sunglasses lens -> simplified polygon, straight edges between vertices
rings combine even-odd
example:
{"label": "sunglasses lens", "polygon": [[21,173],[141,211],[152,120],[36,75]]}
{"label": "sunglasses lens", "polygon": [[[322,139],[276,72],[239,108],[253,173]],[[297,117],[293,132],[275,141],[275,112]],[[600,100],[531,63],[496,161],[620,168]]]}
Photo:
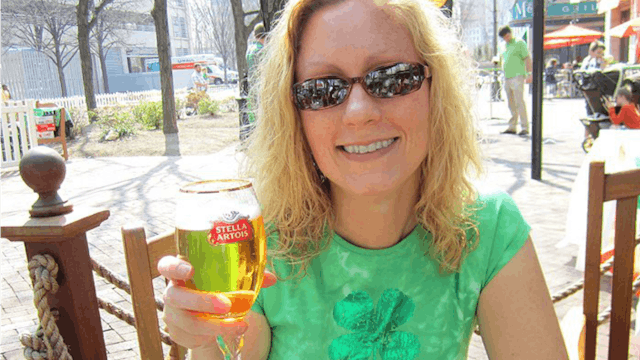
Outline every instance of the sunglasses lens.
{"label": "sunglasses lens", "polygon": [[424,79],[424,67],[420,65],[409,64],[405,63],[400,63],[392,66],[375,70],[366,75],[364,81],[367,91],[373,96],[383,98],[388,98],[400,95],[408,94],[417,90],[420,88]]}
{"label": "sunglasses lens", "polygon": [[[399,63],[394,65],[374,70],[368,73],[363,80],[366,91],[372,96],[380,98],[390,98],[407,94],[419,90],[425,78],[424,65],[404,63]],[[293,90],[295,103],[299,110],[318,110],[338,105],[344,102],[349,93],[350,82],[344,79],[332,77],[328,78],[312,79],[294,85]]]}
{"label": "sunglasses lens", "polygon": [[302,110],[316,110],[338,105],[344,101],[348,93],[349,83],[345,80],[337,78],[326,78],[322,79],[316,79],[308,80],[294,86],[294,94],[297,107]]}

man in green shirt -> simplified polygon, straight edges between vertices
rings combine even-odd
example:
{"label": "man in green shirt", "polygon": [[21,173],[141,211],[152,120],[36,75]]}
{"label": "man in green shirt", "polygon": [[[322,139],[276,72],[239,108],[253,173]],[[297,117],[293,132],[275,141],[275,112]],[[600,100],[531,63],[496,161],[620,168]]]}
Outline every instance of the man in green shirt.
{"label": "man in green shirt", "polygon": [[505,42],[505,46],[504,51],[501,56],[505,79],[505,89],[507,96],[509,108],[512,116],[509,120],[508,127],[502,134],[515,134],[517,129],[518,118],[520,118],[521,130],[518,135],[529,135],[529,126],[526,107],[524,100],[524,84],[532,82],[532,62],[527,45],[523,40],[515,39],[509,26],[505,26],[500,29],[498,34]]}

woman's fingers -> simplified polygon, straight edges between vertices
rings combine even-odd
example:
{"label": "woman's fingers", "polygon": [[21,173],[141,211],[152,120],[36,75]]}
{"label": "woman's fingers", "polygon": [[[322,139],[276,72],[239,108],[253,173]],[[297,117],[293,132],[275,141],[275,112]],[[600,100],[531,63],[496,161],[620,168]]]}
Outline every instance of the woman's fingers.
{"label": "woman's fingers", "polygon": [[267,288],[273,285],[277,282],[277,277],[272,273],[268,271],[265,271],[262,285],[262,288]]}
{"label": "woman's fingers", "polygon": [[181,260],[176,257],[172,256],[165,256],[159,261],[158,266],[158,270],[163,277],[173,280],[180,280],[184,281],[188,280],[192,277],[194,272],[193,268],[189,262]]}
{"label": "woman's fingers", "polygon": [[248,328],[247,322],[241,321],[228,323],[213,321],[204,316],[195,316],[190,311],[178,309],[169,306],[164,309],[163,320],[167,326],[168,332],[172,339],[179,344],[188,348],[197,348],[203,346],[211,346],[211,344],[215,344],[215,340],[218,335],[227,336],[238,336],[245,333]]}
{"label": "woman's fingers", "polygon": [[166,287],[164,295],[164,300],[166,304],[175,308],[179,308],[197,312],[209,313],[221,315],[229,312],[231,307],[231,302],[225,295],[218,293],[209,293],[192,290],[183,286],[179,286],[172,282]]}

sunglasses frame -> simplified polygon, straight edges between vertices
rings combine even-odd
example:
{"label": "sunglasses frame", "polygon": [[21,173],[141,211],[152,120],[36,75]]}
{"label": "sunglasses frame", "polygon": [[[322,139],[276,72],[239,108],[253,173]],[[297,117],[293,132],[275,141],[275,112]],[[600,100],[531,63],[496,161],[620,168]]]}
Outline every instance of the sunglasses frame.
{"label": "sunglasses frame", "polygon": [[[338,76],[330,76],[307,79],[292,85],[291,97],[295,107],[301,111],[317,111],[326,109],[341,105],[347,100],[353,87],[356,83],[360,83],[367,94],[375,98],[393,98],[410,94],[419,90],[422,86],[424,80],[431,78],[432,74],[428,65],[423,63],[403,62],[399,62],[392,65],[384,66],[373,69],[362,76],[350,78],[346,78]],[[422,67],[424,74],[422,74],[423,78],[420,82],[418,87],[406,93],[397,94],[392,96],[380,96],[371,92],[364,82],[364,79],[370,74],[374,72],[395,67],[396,66],[406,64],[415,67]],[[296,88],[309,81],[316,81],[318,80],[341,80],[347,82],[348,86],[344,88],[348,91],[341,102],[332,105],[321,107],[316,109],[308,108],[303,109],[298,106],[298,102],[296,98]]]}

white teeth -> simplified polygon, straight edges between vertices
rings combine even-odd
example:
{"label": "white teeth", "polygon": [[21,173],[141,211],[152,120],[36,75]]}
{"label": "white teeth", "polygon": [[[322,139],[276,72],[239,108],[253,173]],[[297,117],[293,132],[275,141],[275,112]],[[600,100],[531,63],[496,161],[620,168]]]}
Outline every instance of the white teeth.
{"label": "white teeth", "polygon": [[373,152],[386,147],[390,146],[396,139],[388,139],[390,140],[380,141],[367,145],[357,145],[343,146],[344,150],[349,153],[354,153],[363,154]]}

